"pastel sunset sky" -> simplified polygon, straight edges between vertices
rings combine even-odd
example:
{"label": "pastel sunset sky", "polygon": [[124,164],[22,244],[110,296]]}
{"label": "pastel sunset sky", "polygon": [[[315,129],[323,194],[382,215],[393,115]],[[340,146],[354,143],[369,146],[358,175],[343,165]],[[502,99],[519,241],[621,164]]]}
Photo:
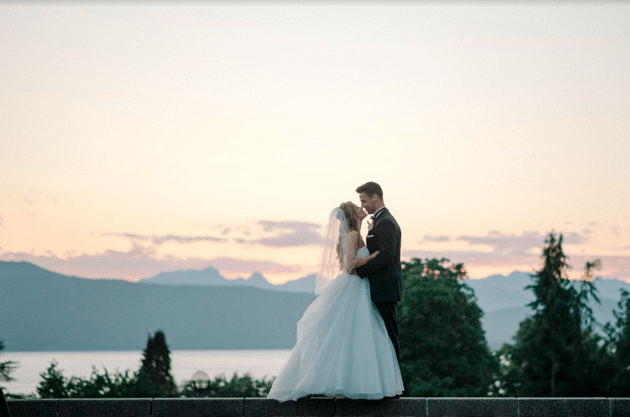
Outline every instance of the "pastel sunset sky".
{"label": "pastel sunset sky", "polygon": [[343,201],[359,201],[354,189],[368,180],[381,183],[387,206],[402,226],[404,259],[442,257],[465,264],[472,279],[517,270],[529,272],[538,267],[545,236],[552,231],[563,234],[574,273],[579,274],[587,260],[602,259],[599,276],[630,280],[630,4],[612,3],[411,2],[320,2],[228,2],[32,3],[0,2],[0,260],[24,260],[57,272],[91,278],[120,278],[134,281],[163,271],[216,267],[226,278],[248,277],[257,270],[275,284],[314,273],[323,226],[331,209]]}

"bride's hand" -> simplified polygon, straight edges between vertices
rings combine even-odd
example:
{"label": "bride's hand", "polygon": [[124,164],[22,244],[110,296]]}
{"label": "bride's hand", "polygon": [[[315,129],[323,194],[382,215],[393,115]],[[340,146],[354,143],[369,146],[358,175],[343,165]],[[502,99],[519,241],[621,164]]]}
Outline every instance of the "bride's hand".
{"label": "bride's hand", "polygon": [[352,274],[356,274],[356,268],[360,267],[364,265],[368,262],[370,261],[378,255],[381,252],[377,251],[365,257],[356,259],[352,269],[350,272]]}

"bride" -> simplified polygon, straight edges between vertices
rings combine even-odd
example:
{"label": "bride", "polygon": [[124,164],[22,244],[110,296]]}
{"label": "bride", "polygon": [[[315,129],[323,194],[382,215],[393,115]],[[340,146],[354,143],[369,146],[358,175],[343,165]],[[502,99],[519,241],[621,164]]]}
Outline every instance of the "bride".
{"label": "bride", "polygon": [[351,202],[347,202],[332,210],[328,223],[325,243],[320,261],[320,269],[316,281],[316,292],[318,296],[307,309],[297,325],[297,342],[273,384],[267,398],[283,401],[292,400],[311,395],[340,396],[356,399],[378,399],[400,395],[403,390],[403,384],[394,348],[386,330],[383,320],[371,300],[368,280],[355,275],[355,268],[361,266],[374,257],[376,253],[370,255],[360,234],[361,223],[367,215],[363,210]]}

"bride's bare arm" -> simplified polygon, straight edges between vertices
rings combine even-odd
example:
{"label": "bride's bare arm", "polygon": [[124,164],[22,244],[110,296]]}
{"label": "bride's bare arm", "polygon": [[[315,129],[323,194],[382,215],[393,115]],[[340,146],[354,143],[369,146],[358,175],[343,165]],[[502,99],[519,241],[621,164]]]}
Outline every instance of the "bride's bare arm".
{"label": "bride's bare arm", "polygon": [[379,254],[379,251],[375,251],[375,252],[366,257],[360,258],[356,258],[354,262],[354,266],[353,269],[355,269],[364,265]]}

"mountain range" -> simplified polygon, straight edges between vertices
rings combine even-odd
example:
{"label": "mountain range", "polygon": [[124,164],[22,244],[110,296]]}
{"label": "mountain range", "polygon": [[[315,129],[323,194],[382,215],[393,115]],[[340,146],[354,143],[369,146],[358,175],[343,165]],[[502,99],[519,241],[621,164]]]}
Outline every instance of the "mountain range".
{"label": "mountain range", "polygon": [[[260,273],[255,273],[248,279],[227,280],[214,268],[165,272],[133,283],[122,280],[88,279],[55,273],[26,262],[0,262],[0,339],[4,340],[7,350],[20,351],[65,350],[142,350],[148,334],[158,329],[165,330],[171,349],[279,349],[292,347],[296,339],[296,324],[306,308],[314,299],[315,276],[311,275],[279,285],[270,284]],[[478,305],[484,312],[482,323],[490,348],[496,349],[506,342],[511,342],[520,322],[533,313],[527,304],[533,300],[532,292],[524,288],[532,282],[529,274],[516,271],[507,276],[495,275],[482,279],[464,281],[474,290]],[[591,304],[596,318],[601,323],[614,322],[612,311],[616,308],[621,287],[630,291],[630,284],[617,280],[596,278],[595,283],[602,304]]]}
{"label": "mountain range", "polygon": [[266,280],[263,275],[258,272],[253,273],[248,279],[240,278],[230,280],[221,275],[218,270],[212,267],[210,267],[200,270],[183,270],[168,272],[163,272],[149,278],[145,278],[138,281],[141,284],[181,285],[216,286],[249,286],[257,288],[293,292],[300,292],[313,293],[315,288],[315,276],[314,274],[295,280],[289,281],[283,284],[275,285]]}

